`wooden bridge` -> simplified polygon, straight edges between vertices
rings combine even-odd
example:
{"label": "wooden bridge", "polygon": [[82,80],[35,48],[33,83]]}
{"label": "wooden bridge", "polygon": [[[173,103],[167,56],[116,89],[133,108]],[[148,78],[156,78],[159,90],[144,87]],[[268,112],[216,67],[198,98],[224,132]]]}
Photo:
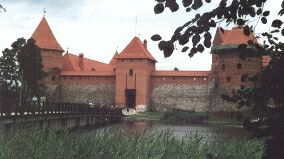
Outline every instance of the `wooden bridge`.
{"label": "wooden bridge", "polygon": [[0,106],[0,124],[11,124],[27,122],[37,122],[38,120],[40,126],[46,127],[50,127],[51,123],[59,121],[63,128],[69,128],[88,125],[104,124],[117,122],[121,120],[122,116],[122,109],[120,108],[109,106],[102,106],[86,104],[78,103],[62,103],[40,102],[32,102],[24,106],[18,106],[6,104]]}

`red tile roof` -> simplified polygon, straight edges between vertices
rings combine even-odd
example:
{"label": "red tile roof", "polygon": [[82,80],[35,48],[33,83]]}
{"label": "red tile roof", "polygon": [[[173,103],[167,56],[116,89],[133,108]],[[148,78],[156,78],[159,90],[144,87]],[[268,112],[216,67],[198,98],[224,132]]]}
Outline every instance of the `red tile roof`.
{"label": "red tile roof", "polygon": [[53,34],[52,30],[51,30],[45,17],[44,16],[34,32],[32,36],[32,37],[36,42],[37,46],[43,49],[57,50],[60,51],[64,52],[64,51],[60,45],[57,41],[54,35]]}
{"label": "red tile roof", "polygon": [[208,76],[210,72],[211,71],[155,71],[150,75],[155,76],[178,76],[183,77],[190,76],[194,77],[195,76]]}
{"label": "red tile roof", "polygon": [[224,32],[222,32],[220,28],[217,28],[216,33],[213,44],[215,45],[213,46],[220,45],[232,45],[247,44],[248,40],[254,40],[252,41],[257,42],[257,40],[252,32],[249,36],[244,35],[242,27],[235,27],[231,30],[224,30]]}
{"label": "red tile roof", "polygon": [[117,60],[116,57],[118,54],[118,52],[116,51],[111,60],[109,63],[110,65],[114,65],[117,64]]}
{"label": "red tile roof", "polygon": [[112,71],[110,72],[111,71],[105,72],[89,71],[63,71],[59,74],[62,76],[115,76],[115,72]]}
{"label": "red tile roof", "polygon": [[86,58],[83,57],[83,65],[84,66],[80,67],[79,62],[79,56],[74,55],[70,53],[66,53],[63,57],[63,71],[88,72],[96,72],[109,71],[113,71],[113,66],[111,65],[100,62]]}
{"label": "red tile roof", "polygon": [[134,37],[132,40],[121,53],[116,56],[117,59],[124,58],[139,58],[148,59],[152,60],[156,62],[156,60],[151,54],[144,46],[140,39],[138,37]]}

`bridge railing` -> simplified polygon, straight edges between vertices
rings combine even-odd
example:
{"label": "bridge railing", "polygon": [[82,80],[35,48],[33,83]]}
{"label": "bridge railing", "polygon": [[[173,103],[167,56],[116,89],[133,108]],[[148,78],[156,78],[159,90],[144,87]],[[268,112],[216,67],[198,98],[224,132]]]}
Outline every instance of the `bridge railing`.
{"label": "bridge railing", "polygon": [[0,108],[0,119],[7,119],[27,117],[38,117],[59,116],[66,116],[70,115],[75,116],[80,116],[84,115],[93,116],[122,116],[122,112],[121,108],[113,107],[109,106],[105,106],[91,105],[83,103],[64,103],[44,102],[31,102],[27,104],[22,106],[18,106],[14,104],[8,105],[10,104],[1,105]]}

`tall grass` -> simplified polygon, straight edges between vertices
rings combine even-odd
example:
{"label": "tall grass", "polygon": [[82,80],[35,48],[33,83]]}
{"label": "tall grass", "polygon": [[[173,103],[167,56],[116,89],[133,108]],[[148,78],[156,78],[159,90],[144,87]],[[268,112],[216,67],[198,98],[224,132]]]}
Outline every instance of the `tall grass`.
{"label": "tall grass", "polygon": [[39,130],[27,130],[23,131],[17,131],[7,134],[0,134],[0,158],[3,159],[91,159],[95,158],[104,159],[125,159],[129,158],[134,159],[162,159],[166,158],[181,159],[187,158],[194,159],[205,159],[207,153],[209,153],[216,157],[224,159],[260,159],[263,153],[264,149],[263,141],[259,140],[228,140],[216,142],[217,141],[206,141],[204,137],[197,133],[188,135],[182,138],[178,138],[174,136],[168,131],[156,134],[141,134],[134,132],[126,134],[120,131],[108,130],[98,133],[81,133],[63,132],[57,133],[52,131],[50,132],[43,132]]}

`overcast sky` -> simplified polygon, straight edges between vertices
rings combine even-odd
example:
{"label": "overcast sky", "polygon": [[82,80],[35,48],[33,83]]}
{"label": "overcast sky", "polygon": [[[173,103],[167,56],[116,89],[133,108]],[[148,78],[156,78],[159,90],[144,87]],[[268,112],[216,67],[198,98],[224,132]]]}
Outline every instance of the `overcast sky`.
{"label": "overcast sky", "polygon": [[[172,56],[168,58],[164,58],[163,54],[158,48],[158,43],[151,40],[150,37],[156,33],[160,34],[166,39],[170,38],[176,27],[180,26],[188,19],[192,18],[197,12],[186,13],[183,8],[177,13],[172,14],[168,9],[163,14],[159,15],[154,14],[153,8],[156,3],[155,0],[0,0],[0,3],[8,10],[4,13],[0,13],[0,50],[4,50],[4,48],[10,47],[11,43],[20,37],[30,38],[43,16],[43,7],[47,12],[45,16],[55,36],[62,47],[66,51],[69,46],[69,52],[75,54],[84,53],[85,57],[108,63],[111,59],[116,50],[120,53],[132,39],[134,36],[138,36],[142,41],[147,38],[148,44],[148,49],[157,60],[157,69],[170,70],[177,66],[180,70],[210,70],[211,64],[211,56],[208,50],[201,54],[196,54],[193,58],[189,58],[186,53],[181,53],[180,48],[174,52]],[[270,8],[279,8],[281,0],[273,0],[273,3],[267,5]],[[216,5],[219,1],[215,0],[213,4],[208,5],[203,9],[205,10],[212,6]],[[137,24],[135,30],[135,21],[137,15]]]}

